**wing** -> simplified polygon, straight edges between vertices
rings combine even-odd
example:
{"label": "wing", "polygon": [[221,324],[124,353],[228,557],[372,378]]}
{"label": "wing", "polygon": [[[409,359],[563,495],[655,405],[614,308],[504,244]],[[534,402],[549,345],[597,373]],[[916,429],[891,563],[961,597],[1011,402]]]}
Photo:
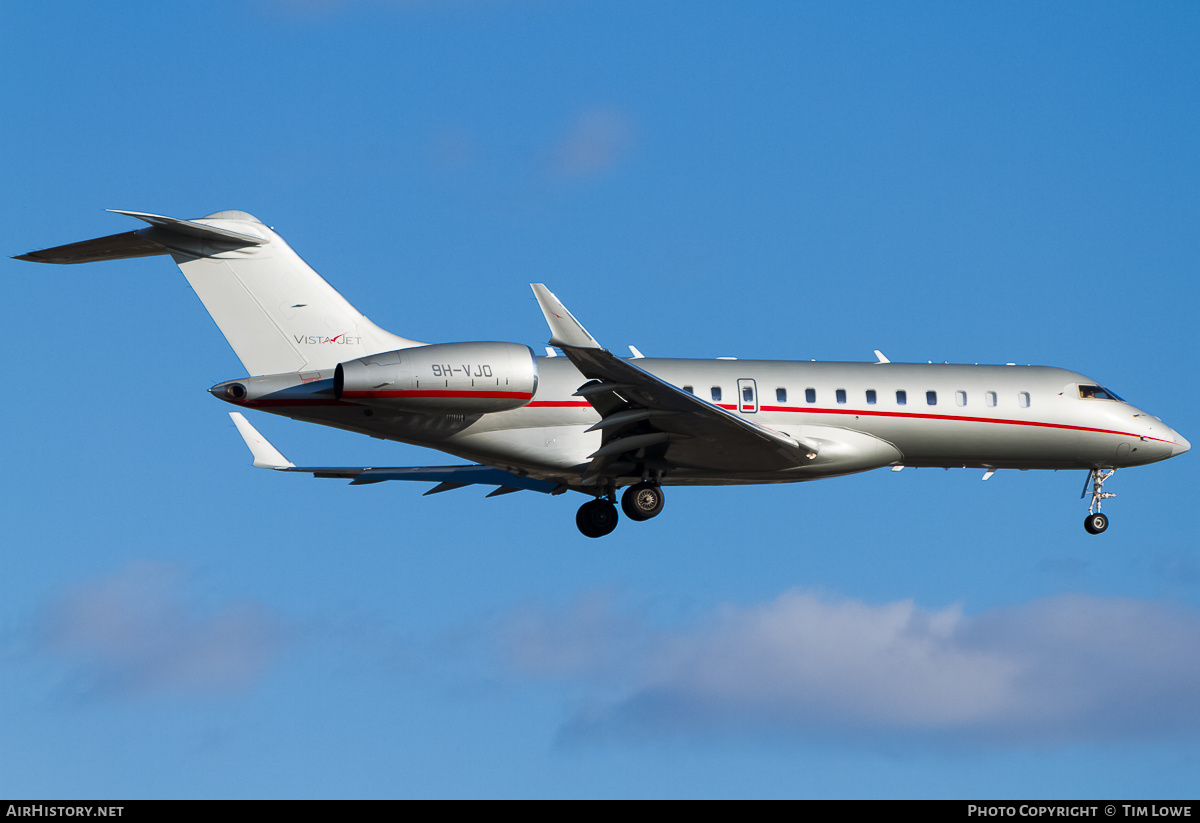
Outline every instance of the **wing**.
{"label": "wing", "polygon": [[430,467],[298,467],[288,460],[254,428],[240,412],[231,412],[230,416],[253,455],[255,467],[291,472],[309,473],[318,478],[345,478],[351,480],[351,485],[363,485],[392,480],[425,481],[439,483],[424,494],[432,494],[472,485],[488,485],[498,487],[486,496],[491,497],[523,490],[528,490],[557,495],[567,490],[566,486],[552,482],[518,475],[504,470],[482,465]]}
{"label": "wing", "polygon": [[601,448],[594,452],[582,479],[583,486],[636,470],[667,471],[674,469],[748,473],[783,471],[808,465],[818,454],[817,443],[751,422],[668,383],[604,349],[543,284],[531,284],[552,333],[550,343],[559,347],[588,381],[576,392],[593,406],[603,419],[590,430],[603,430]]}

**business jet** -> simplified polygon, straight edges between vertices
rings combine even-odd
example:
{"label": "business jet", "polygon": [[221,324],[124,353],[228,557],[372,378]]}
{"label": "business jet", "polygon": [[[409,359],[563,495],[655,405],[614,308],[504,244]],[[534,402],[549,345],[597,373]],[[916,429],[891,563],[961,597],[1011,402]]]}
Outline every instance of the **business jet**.
{"label": "business jet", "polygon": [[1117,469],[1158,462],[1190,450],[1189,442],[1157,418],[1130,404],[1098,382],[1075,372],[1050,367],[892,363],[880,353],[869,363],[683,359],[621,358],[602,347],[543,283],[531,285],[551,333],[545,357],[524,345],[505,342],[421,343],[384,331],[361,314],[298,256],[272,229],[244,211],[222,211],[192,220],[118,210],[149,225],[141,229],[20,255],[26,261],[67,264],[170,254],[242,362],[247,375],[209,388],[212,395],[242,410],[256,410],[446,452],[473,464],[427,467],[297,467],[262,437],[240,411],[230,412],[258,467],[367,484],[392,480],[436,482],[426,495],[472,485],[495,486],[488,497],[526,490],[555,495],[574,490],[590,498],[577,510],[577,527],[587,537],[607,536],[618,524],[617,496],[628,520],[647,521],[663,512],[665,486],[791,483],[886,468],[926,467],[983,469],[985,481],[998,469],[1082,470],[1086,475],[1082,497],[1092,493],[1084,528],[1093,535],[1109,528],[1100,504],[1115,495],[1102,487]]}

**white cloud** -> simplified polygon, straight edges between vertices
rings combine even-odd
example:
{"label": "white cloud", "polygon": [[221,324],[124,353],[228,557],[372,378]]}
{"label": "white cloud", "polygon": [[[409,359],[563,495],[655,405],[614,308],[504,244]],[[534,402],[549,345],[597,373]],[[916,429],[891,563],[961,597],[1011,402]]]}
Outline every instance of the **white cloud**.
{"label": "white cloud", "polygon": [[590,592],[578,598],[571,608],[553,615],[529,606],[517,610],[505,620],[500,635],[507,663],[513,669],[527,675],[544,678],[576,678],[603,679],[607,673],[635,666],[645,632],[643,623],[636,615],[614,614],[610,592]]}
{"label": "white cloud", "polygon": [[563,729],[573,740],[615,735],[704,734],[739,730],[792,735],[895,736],[1026,745],[1200,733],[1200,615],[1152,602],[1065,595],[967,617],[958,606],[932,612],[907,601],[875,605],[790,590],[771,602],[749,607],[725,606],[694,626],[662,631],[589,600],[558,614],[523,612],[504,637],[503,653],[514,672],[581,685],[588,699]]}
{"label": "white cloud", "polygon": [[227,604],[213,614],[200,614],[181,599],[176,571],[161,563],[137,562],[116,574],[82,583],[51,603],[43,621],[41,635],[44,649],[70,662],[85,691],[109,694],[180,693],[201,694],[224,694],[242,691],[256,685],[281,648],[282,632],[279,622],[266,606],[251,602]]}
{"label": "white cloud", "polygon": [[596,176],[612,169],[625,157],[633,142],[633,123],[627,115],[616,108],[604,106],[597,106],[582,111],[554,147],[552,155],[552,171],[558,176],[571,178]]}

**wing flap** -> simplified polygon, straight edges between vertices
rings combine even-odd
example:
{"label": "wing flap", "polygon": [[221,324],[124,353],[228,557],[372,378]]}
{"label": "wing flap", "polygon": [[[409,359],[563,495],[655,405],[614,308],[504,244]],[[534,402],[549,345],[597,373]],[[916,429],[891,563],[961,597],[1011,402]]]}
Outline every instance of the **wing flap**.
{"label": "wing flap", "polygon": [[[589,382],[575,393],[589,401],[603,419],[591,429],[602,431],[602,444],[584,474],[585,483],[613,476],[636,465],[665,469],[678,468],[721,471],[779,471],[805,466],[818,455],[817,443],[763,426],[694,396],[604,349],[542,283],[531,285],[552,332],[551,344],[559,347]],[[627,453],[632,459],[620,459]]]}
{"label": "wing flap", "polygon": [[229,413],[254,458],[253,466],[281,471],[312,474],[316,478],[351,479],[350,485],[364,485],[394,480],[434,482],[439,484],[425,494],[431,494],[471,485],[494,486],[498,489],[488,496],[527,490],[550,494],[559,494],[568,489],[565,483],[524,476],[498,468],[482,465],[470,465],[427,467],[299,467],[290,462],[238,412]]}

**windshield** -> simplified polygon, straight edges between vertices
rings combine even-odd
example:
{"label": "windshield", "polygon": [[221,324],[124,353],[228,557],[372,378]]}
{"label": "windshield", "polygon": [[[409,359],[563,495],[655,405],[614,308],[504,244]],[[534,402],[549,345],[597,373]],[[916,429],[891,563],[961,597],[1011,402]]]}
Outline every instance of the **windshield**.
{"label": "windshield", "polygon": [[1080,384],[1079,389],[1080,397],[1084,399],[1090,399],[1113,400],[1124,402],[1116,393],[1097,385],[1084,385]]}

